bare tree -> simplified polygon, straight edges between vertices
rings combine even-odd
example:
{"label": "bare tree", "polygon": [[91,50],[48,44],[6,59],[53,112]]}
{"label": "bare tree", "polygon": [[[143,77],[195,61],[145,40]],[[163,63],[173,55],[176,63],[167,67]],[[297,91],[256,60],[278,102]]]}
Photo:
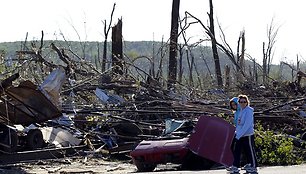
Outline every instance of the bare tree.
{"label": "bare tree", "polygon": [[212,44],[213,55],[214,59],[215,67],[215,71],[217,78],[217,83],[219,88],[221,88],[223,87],[223,83],[222,78],[221,69],[217,46],[221,46],[220,45],[217,41],[215,36],[214,27],[213,11],[213,7],[212,0],[210,0],[210,13],[208,14],[209,16],[210,22],[210,26],[208,27],[205,26],[200,19],[199,19],[188,12],[185,12],[185,18],[182,20],[186,20],[190,17],[196,20],[196,22],[192,22],[188,24],[189,25],[184,28],[186,29],[192,24],[198,23],[204,28],[206,32],[209,37]]}
{"label": "bare tree", "polygon": [[276,41],[276,37],[278,33],[279,27],[275,28],[276,26],[273,24],[274,20],[272,19],[270,26],[269,25],[267,33],[268,41],[267,46],[265,42],[263,42],[263,83],[266,84],[267,82],[267,78],[269,75],[270,70],[270,66],[272,62],[273,57],[273,53],[274,45]]}
{"label": "bare tree", "polygon": [[[167,44],[164,44],[164,38],[162,38],[161,44],[162,46],[160,47],[158,52],[160,53],[160,60],[158,68],[156,74],[156,79],[161,80],[163,79],[163,67],[164,59],[167,59],[165,58],[166,56],[167,51],[168,53],[167,49],[168,47],[163,46]],[[164,80],[164,84],[165,82],[166,84],[166,80]],[[167,86],[165,84],[163,85]]]}
{"label": "bare tree", "polygon": [[209,16],[210,24],[209,31],[211,39],[213,55],[215,64],[215,70],[217,78],[218,87],[221,88],[223,87],[222,77],[221,70],[220,62],[218,52],[217,46],[217,42],[215,36],[214,26],[213,9],[213,5],[212,0],[209,0],[210,8],[210,13],[208,14]]}
{"label": "bare tree", "polygon": [[[242,34],[240,34],[240,36],[238,40],[237,49],[237,53],[236,57],[233,51],[232,50],[232,49],[226,40],[225,34],[224,34],[223,30],[222,30],[220,25],[219,24],[220,33],[221,31],[221,36],[222,44],[217,42],[217,44],[220,50],[225,54],[226,54],[231,61],[234,65],[236,67],[236,71],[242,73],[240,74],[244,77],[246,76],[244,72],[244,71],[241,70],[241,67],[239,62],[240,52],[240,43],[242,39]],[[245,42],[245,39],[243,39],[243,42]],[[241,33],[245,33],[243,32],[245,31],[241,32]],[[243,35],[243,37],[245,37],[244,34]],[[244,43],[243,45],[245,45]],[[243,47],[244,49],[244,46]]]}

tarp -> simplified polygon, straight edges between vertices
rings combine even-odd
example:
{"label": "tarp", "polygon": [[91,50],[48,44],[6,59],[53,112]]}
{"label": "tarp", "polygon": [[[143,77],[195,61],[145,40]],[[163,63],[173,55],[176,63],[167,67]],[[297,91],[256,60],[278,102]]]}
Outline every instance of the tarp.
{"label": "tarp", "polygon": [[59,105],[60,91],[63,84],[66,79],[66,76],[65,71],[61,66],[53,71],[46,77],[44,81],[40,86],[39,88],[42,92],[55,106],[59,107]]}

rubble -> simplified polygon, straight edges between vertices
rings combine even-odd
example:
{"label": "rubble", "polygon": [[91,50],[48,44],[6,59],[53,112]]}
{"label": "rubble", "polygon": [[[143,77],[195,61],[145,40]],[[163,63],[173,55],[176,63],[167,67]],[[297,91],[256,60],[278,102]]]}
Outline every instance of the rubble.
{"label": "rubble", "polygon": [[[66,109],[64,106],[60,111],[56,105],[56,100],[46,98],[39,88],[29,81],[21,82],[17,87],[6,85],[5,95],[12,97],[9,101],[5,99],[2,105],[7,102],[14,112],[9,112],[8,116],[10,123],[27,125],[32,123],[39,124],[39,128],[42,133],[44,141],[48,146],[53,145],[56,147],[65,147],[78,146],[84,144],[89,145],[91,143],[94,151],[100,148],[106,149],[110,153],[119,153],[121,151],[127,154],[142,140],[162,139],[168,135],[173,138],[186,136],[196,123],[195,119],[201,115],[207,115],[227,118],[231,113],[227,106],[229,97],[224,98],[224,93],[218,90],[208,91],[208,95],[216,95],[217,100],[191,100],[189,97],[182,102],[173,92],[170,97],[166,91],[159,90],[159,95],[151,95],[150,90],[142,87],[132,98],[124,99],[125,93],[121,93],[122,97],[109,93],[110,85],[107,89],[99,88],[93,88],[93,97],[95,97],[97,102]],[[291,124],[293,128],[299,128],[299,130],[289,130],[295,134],[305,132],[303,125],[304,120],[303,111],[305,98],[296,99],[276,105],[265,106],[265,109],[261,109],[260,103],[255,102],[260,99],[252,98],[252,104],[255,109],[255,118],[267,122],[275,122]],[[3,105],[0,111],[2,114],[2,120],[5,121],[6,110]],[[129,82],[134,92],[136,86]],[[21,102],[25,106],[21,107],[17,102]],[[119,85],[113,85],[114,88]],[[282,116],[279,114],[288,114]],[[52,96],[60,96],[57,94]],[[34,95],[36,99],[32,99]]]}
{"label": "rubble", "polygon": [[[228,104],[230,96],[236,96],[238,92],[225,91],[218,89],[200,90],[193,88],[180,86],[175,90],[164,89],[159,81],[152,79],[147,83],[137,80],[129,76],[122,76],[99,73],[96,69],[89,65],[84,61],[75,61],[56,48],[54,44],[52,46],[64,61],[65,66],[47,63],[50,72],[42,82],[20,79],[18,74],[14,74],[7,78],[2,80],[0,98],[0,127],[2,131],[0,135],[1,159],[2,163],[12,163],[68,157],[97,155],[101,158],[123,157],[131,160],[130,152],[142,141],[150,142],[154,140],[175,140],[189,137],[201,115],[217,117],[229,122],[229,116],[232,115]],[[251,98],[251,105],[255,110],[255,120],[261,122],[265,128],[288,134],[295,137],[298,147],[306,148],[300,145],[305,141],[306,128],[305,119],[305,98],[302,88],[298,88],[298,96],[285,85],[281,86],[268,87],[264,86],[252,87],[248,85],[239,86],[239,92],[246,94]],[[46,62],[40,54],[36,51],[40,61]],[[52,155],[45,155],[53,150]]]}

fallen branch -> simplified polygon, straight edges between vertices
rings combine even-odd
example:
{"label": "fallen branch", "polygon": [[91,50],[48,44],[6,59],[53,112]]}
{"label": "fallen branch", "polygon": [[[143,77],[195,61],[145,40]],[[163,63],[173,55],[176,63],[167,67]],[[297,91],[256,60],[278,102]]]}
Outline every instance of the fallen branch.
{"label": "fallen branch", "polygon": [[301,101],[306,100],[306,98],[302,98],[294,100],[284,103],[285,104],[282,104],[278,105],[267,109],[260,112],[257,112],[257,114],[269,113],[271,111],[284,106],[287,105]]}

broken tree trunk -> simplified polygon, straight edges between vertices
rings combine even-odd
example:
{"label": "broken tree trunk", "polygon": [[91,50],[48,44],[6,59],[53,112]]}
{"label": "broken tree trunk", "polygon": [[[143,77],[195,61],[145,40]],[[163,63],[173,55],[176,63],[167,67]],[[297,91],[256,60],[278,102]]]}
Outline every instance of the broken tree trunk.
{"label": "broken tree trunk", "polygon": [[[241,83],[243,83],[244,79],[245,69],[245,54],[244,56],[245,52],[245,32],[244,29],[241,33],[240,37],[239,38],[238,44],[237,57],[237,62],[239,65],[239,67],[237,67],[237,81]],[[239,51],[240,44],[240,40],[241,42],[241,51],[240,49]],[[241,53],[239,56],[240,50],[241,52]]]}
{"label": "broken tree trunk", "polygon": [[173,0],[172,9],[171,29],[170,38],[169,65],[168,84],[168,89],[170,89],[174,87],[174,84],[176,80],[177,74],[177,49],[178,31],[178,26],[179,10],[180,0]]}
{"label": "broken tree trunk", "polygon": [[209,28],[211,35],[209,35],[214,37],[211,37],[212,48],[213,54],[215,65],[215,70],[217,78],[218,87],[221,88],[223,87],[222,77],[220,63],[217,47],[217,42],[215,37],[214,26],[213,9],[213,7],[212,0],[209,1],[210,5],[210,12],[209,14],[210,26]]}
{"label": "broken tree trunk", "polygon": [[123,20],[119,19],[117,25],[116,24],[113,28],[112,26],[112,60],[113,74],[118,74],[122,75],[123,73],[123,58],[122,41],[122,21]]}

